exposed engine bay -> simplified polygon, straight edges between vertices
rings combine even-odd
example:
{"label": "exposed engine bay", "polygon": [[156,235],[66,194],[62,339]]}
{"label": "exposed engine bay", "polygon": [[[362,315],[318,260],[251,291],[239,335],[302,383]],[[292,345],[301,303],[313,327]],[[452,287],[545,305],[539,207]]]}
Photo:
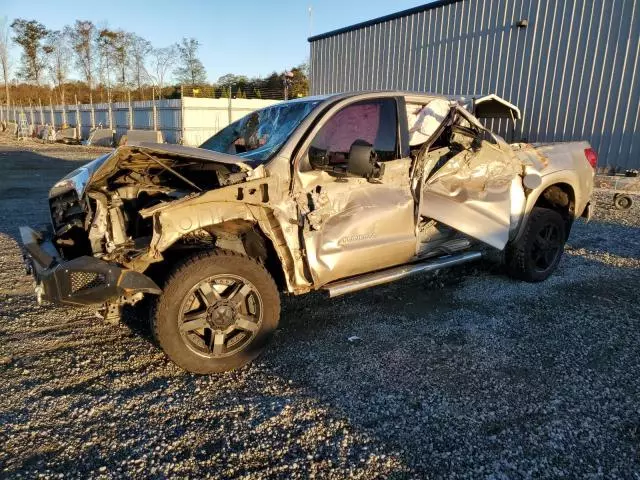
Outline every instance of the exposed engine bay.
{"label": "exposed engine bay", "polygon": [[[167,147],[166,151],[156,151],[143,147],[130,146],[117,149],[91,176],[83,191],[76,188],[64,189],[64,185],[56,184],[49,199],[55,244],[66,259],[73,259],[84,255],[88,255],[125,265],[147,249],[153,232],[153,219],[139,214],[145,209],[192,195],[241,182],[247,177],[247,170],[236,164],[188,157],[170,151],[185,147],[171,148]],[[183,241],[211,242],[212,238],[200,232]]]}

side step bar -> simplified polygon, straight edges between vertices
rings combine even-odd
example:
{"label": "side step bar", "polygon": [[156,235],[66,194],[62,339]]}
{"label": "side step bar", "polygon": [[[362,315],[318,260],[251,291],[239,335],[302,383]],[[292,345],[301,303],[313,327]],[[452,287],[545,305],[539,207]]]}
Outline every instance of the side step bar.
{"label": "side step bar", "polygon": [[430,272],[473,261],[479,260],[482,256],[482,252],[466,252],[461,254],[450,255],[419,263],[403,265],[339,281],[325,285],[323,289],[328,291],[331,298],[353,292],[370,287],[394,281],[415,274],[423,272]]}

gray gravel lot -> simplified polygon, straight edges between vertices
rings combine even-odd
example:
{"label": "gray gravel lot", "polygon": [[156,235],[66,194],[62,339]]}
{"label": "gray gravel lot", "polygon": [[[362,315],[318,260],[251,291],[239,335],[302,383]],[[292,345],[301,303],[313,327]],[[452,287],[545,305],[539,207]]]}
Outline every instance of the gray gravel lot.
{"label": "gray gravel lot", "polygon": [[[24,276],[17,239],[17,226],[47,222],[46,192],[53,182],[99,152],[77,147],[44,146],[29,142],[16,148],[0,146],[0,472],[1,477],[68,476],[72,477],[169,476],[256,478],[261,477],[376,478],[522,478],[541,477],[640,478],[640,201],[627,213],[610,208],[611,192],[599,191],[595,221],[576,224],[558,272],[546,282],[536,285],[514,282],[489,266],[466,267],[435,277],[418,277],[330,301],[321,294],[284,298],[281,326],[265,355],[247,369],[207,378],[186,374],[168,362],[151,341],[143,323],[129,318],[130,327],[103,324],[90,309],[36,306],[29,277]],[[346,339],[354,334],[362,339],[352,343]]]}

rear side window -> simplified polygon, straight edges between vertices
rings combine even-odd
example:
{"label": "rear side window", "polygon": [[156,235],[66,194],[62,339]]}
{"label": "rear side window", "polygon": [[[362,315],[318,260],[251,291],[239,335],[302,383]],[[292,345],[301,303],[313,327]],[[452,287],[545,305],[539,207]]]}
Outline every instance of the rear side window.
{"label": "rear side window", "polygon": [[397,159],[397,118],[396,103],[394,99],[379,99],[358,102],[350,105],[337,112],[320,130],[313,139],[309,152],[311,163],[337,164],[346,162],[351,146],[357,141],[364,141],[373,146],[378,156],[379,160],[384,161]]}

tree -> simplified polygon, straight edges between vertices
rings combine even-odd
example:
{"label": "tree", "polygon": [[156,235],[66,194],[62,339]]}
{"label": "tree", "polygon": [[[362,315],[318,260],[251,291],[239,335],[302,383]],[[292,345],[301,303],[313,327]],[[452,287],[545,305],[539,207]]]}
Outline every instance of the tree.
{"label": "tree", "polygon": [[306,64],[302,64],[297,67],[292,68],[290,71],[293,75],[289,89],[290,93],[290,98],[293,98],[307,96],[309,93],[308,68]]}
{"label": "tree", "polygon": [[162,90],[163,90],[166,77],[169,71],[176,62],[177,56],[177,47],[174,45],[166,47],[153,49],[151,53],[153,69],[155,74],[154,80],[159,90],[159,97],[162,98]]}
{"label": "tree", "polygon": [[69,69],[70,50],[68,42],[68,36],[60,31],[50,31],[47,36],[43,50],[46,55],[47,65],[52,79],[59,91],[62,103],[65,104],[65,84],[67,80]]}
{"label": "tree", "polygon": [[200,44],[195,38],[183,38],[181,42],[176,45],[178,51],[180,66],[174,71],[179,82],[187,84],[196,85],[206,83],[206,71],[201,61],[197,56],[197,51]]}
{"label": "tree", "polygon": [[131,34],[121,30],[115,32],[112,45],[114,61],[118,72],[118,80],[122,86],[127,86],[127,77],[126,73],[131,63],[130,56]]}
{"label": "tree", "polygon": [[96,36],[96,27],[90,20],[76,20],[75,25],[65,27],[65,31],[71,41],[71,45],[76,56],[76,65],[82,73],[90,90],[94,87],[95,54],[94,47]]}
{"label": "tree", "polygon": [[242,75],[237,75],[229,73],[222,76],[218,78],[217,84],[223,86],[231,86],[244,85],[250,82],[247,77]]}
{"label": "tree", "polygon": [[133,77],[137,86],[141,100],[143,95],[142,88],[143,80],[148,80],[150,76],[145,66],[145,63],[152,49],[151,43],[147,40],[139,36],[132,34],[130,37],[130,46],[131,66],[133,73]]}
{"label": "tree", "polygon": [[44,25],[34,20],[15,19],[11,26],[15,35],[13,40],[23,48],[22,59],[22,64],[18,75],[25,80],[30,82],[34,82],[39,86],[40,84],[42,71],[45,66],[43,59],[43,55],[41,42],[46,36],[48,32]]}
{"label": "tree", "polygon": [[99,60],[99,73],[101,83],[107,87],[108,101],[111,101],[111,81],[112,71],[114,64],[113,58],[115,49],[114,45],[117,32],[104,28],[97,33],[96,42]]}
{"label": "tree", "polygon": [[7,18],[5,16],[0,22],[0,66],[2,70],[6,98],[7,112],[8,112],[10,102],[9,81],[10,64],[9,51],[9,26]]}

